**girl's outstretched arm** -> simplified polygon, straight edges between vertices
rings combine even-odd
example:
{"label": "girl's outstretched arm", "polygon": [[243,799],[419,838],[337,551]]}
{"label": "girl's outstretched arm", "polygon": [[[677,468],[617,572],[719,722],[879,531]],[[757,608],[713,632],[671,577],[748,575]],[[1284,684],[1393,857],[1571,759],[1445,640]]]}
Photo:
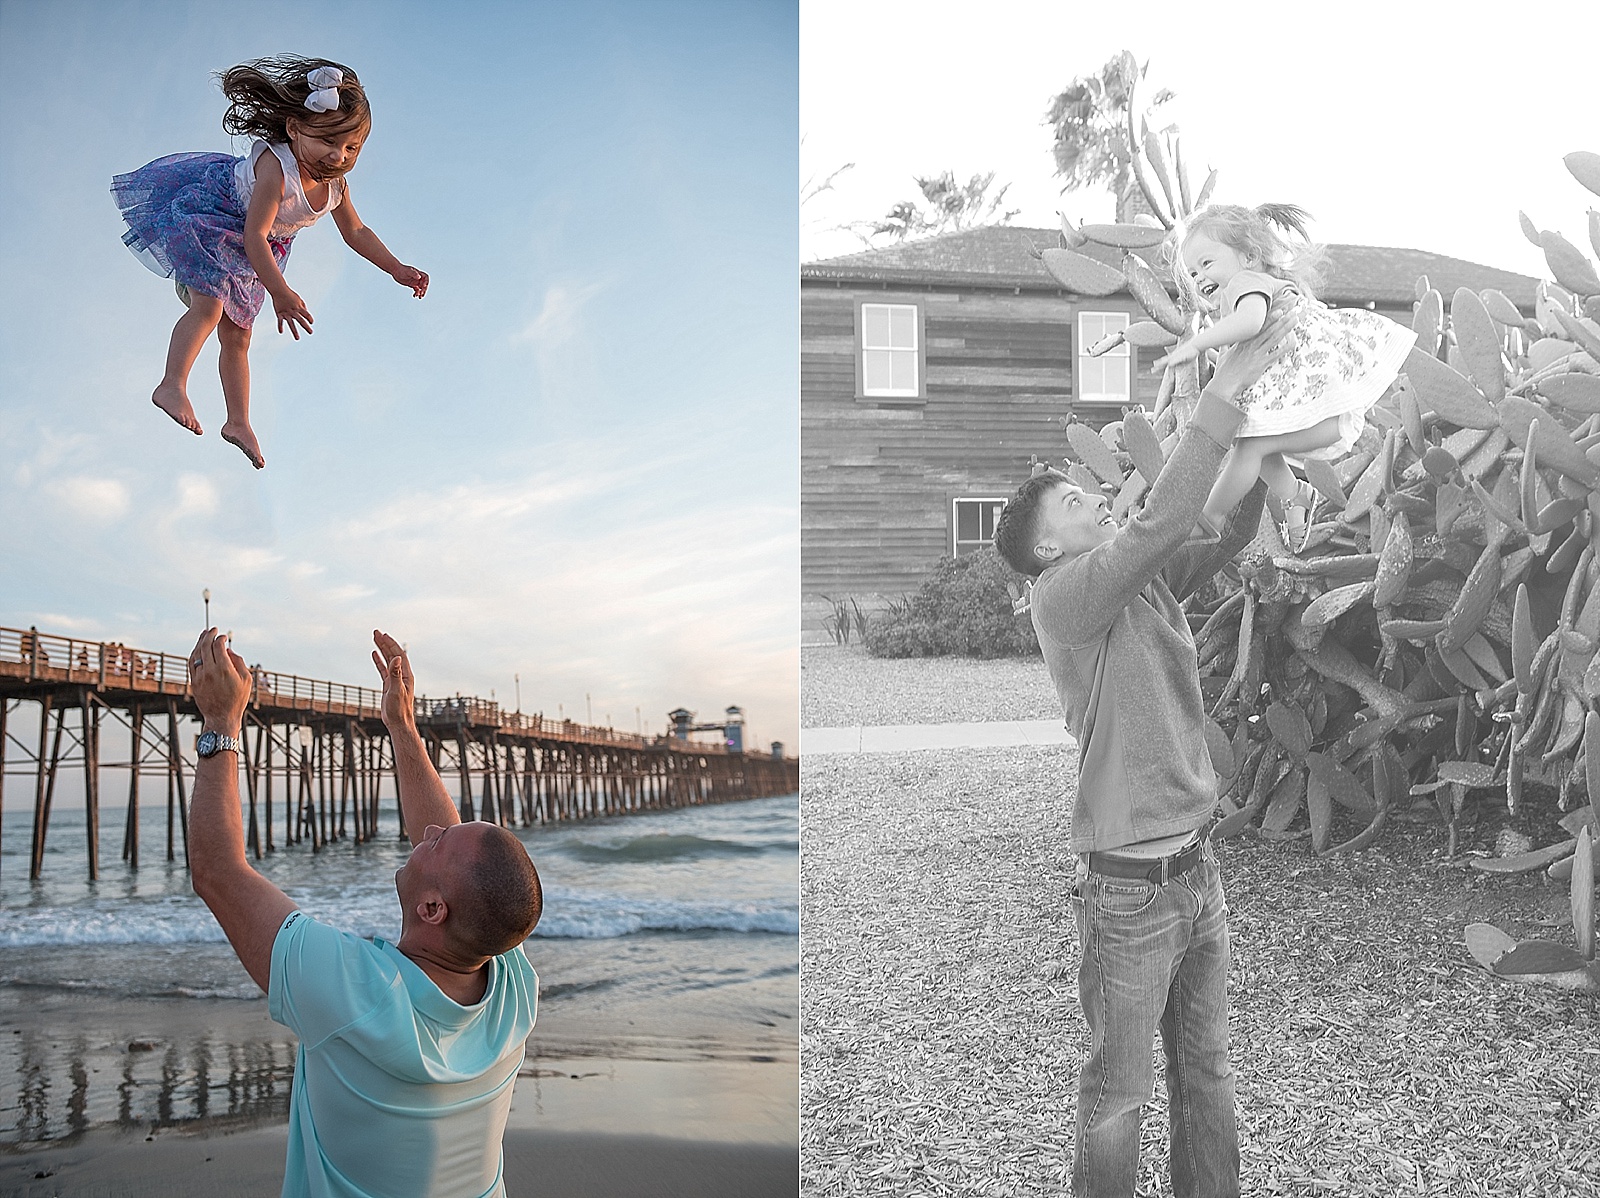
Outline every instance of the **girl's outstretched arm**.
{"label": "girl's outstretched arm", "polygon": [[289,287],[268,246],[267,236],[283,197],[285,183],[281,165],[274,154],[262,153],[256,160],[255,183],[247,210],[243,237],[246,255],[273,302],[279,333],[285,331],[285,324],[297,340],[302,326],[308,335],[312,332],[312,317],[301,298]]}
{"label": "girl's outstretched arm", "polygon": [[417,268],[403,264],[388,250],[374,232],[363,223],[350,201],[347,180],[344,198],[333,211],[332,215],[344,241],[354,251],[394,278],[396,282],[411,289],[417,298],[422,298],[426,293],[429,281],[428,275]]}
{"label": "girl's outstretched arm", "polygon": [[1242,342],[1260,333],[1265,324],[1268,310],[1267,296],[1253,292],[1242,297],[1233,312],[1179,345],[1153,364],[1157,372],[1169,364],[1177,365],[1195,358],[1201,351]]}

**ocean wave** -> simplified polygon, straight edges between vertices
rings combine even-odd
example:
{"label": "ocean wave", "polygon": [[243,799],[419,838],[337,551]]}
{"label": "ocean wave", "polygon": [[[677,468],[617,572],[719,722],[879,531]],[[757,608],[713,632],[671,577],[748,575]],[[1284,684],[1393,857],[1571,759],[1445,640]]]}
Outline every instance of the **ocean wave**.
{"label": "ocean wave", "polygon": [[614,895],[588,895],[588,903],[552,901],[547,894],[544,914],[534,933],[534,938],[583,939],[608,939],[649,932],[688,932],[715,931],[799,935],[799,907],[782,903],[717,903],[656,900]]}
{"label": "ocean wave", "polygon": [[[546,890],[544,914],[534,936],[565,939],[612,939],[641,933],[710,931],[799,935],[798,905],[784,902],[697,902],[647,898],[589,890],[555,888]],[[38,907],[14,913],[0,927],[0,949],[63,945],[224,943],[225,935],[208,910],[197,900],[166,899],[98,907],[78,906]],[[314,917],[358,935],[397,939],[400,914],[394,893],[371,891],[328,904],[304,902],[301,908]]]}
{"label": "ocean wave", "polygon": [[115,997],[220,999],[254,1001],[264,1000],[265,996],[253,981],[248,980],[236,984],[213,986],[154,985],[126,979],[107,980],[22,978],[0,975],[0,988],[107,995]]}
{"label": "ocean wave", "polygon": [[541,979],[539,997],[541,1002],[613,990],[622,985],[621,979],[608,978],[585,982],[547,984]]}
{"label": "ocean wave", "polygon": [[198,903],[181,905],[161,901],[102,909],[79,907],[34,908],[14,914],[0,930],[0,948],[19,948],[57,945],[170,944],[223,942],[227,938],[208,910]]}
{"label": "ocean wave", "polygon": [[644,862],[648,863],[722,856],[754,856],[781,848],[793,853],[798,845],[780,846],[753,845],[722,839],[715,839],[683,834],[652,834],[609,844],[598,844],[580,840],[564,845],[562,851],[567,855],[590,863]]}

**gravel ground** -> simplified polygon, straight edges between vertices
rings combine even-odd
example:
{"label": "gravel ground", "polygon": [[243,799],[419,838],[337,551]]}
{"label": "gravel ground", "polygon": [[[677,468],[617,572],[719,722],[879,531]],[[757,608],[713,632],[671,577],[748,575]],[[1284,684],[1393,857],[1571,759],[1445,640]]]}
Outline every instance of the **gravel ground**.
{"label": "gravel ground", "polygon": [[[1075,999],[1076,933],[1066,892],[1073,864],[1065,842],[1076,751],[1058,747],[813,758],[803,763],[802,1184],[807,1196],[1061,1195],[1069,1185],[1076,1074],[1087,1040]],[[1304,840],[1272,844],[1249,835],[1220,846],[1234,941],[1232,1027],[1246,1195],[1600,1195],[1600,1000],[1493,979],[1470,959],[1461,940],[1464,923],[1487,919],[1515,935],[1570,939],[1564,891],[1533,877],[1487,878],[1439,861],[1440,828],[1401,826],[1355,857],[1317,860]],[[913,698],[919,685],[969,697],[1002,693],[1014,669],[1040,690],[1023,663],[871,662],[807,650],[807,725],[962,718],[936,697]],[[1146,1114],[1139,1195],[1167,1194],[1164,1098],[1160,1081]],[[1473,839],[1488,842],[1495,820],[1485,819]],[[1039,714],[1024,703],[995,719]],[[817,685],[847,682],[825,701]]]}
{"label": "gravel ground", "polygon": [[896,659],[873,659],[859,644],[804,647],[801,652],[801,725],[808,728],[869,726],[902,724],[1053,719],[1061,716],[1060,704],[1041,658],[1012,658],[987,661],[952,657]]}

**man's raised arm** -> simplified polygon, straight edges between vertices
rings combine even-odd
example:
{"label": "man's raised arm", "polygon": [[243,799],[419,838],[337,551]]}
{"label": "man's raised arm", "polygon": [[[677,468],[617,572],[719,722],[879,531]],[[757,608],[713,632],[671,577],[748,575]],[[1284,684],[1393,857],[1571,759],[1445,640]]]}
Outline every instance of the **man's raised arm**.
{"label": "man's raised arm", "polygon": [[202,734],[189,812],[188,839],[192,886],[218,921],[247,972],[263,991],[267,990],[273,942],[281,924],[296,905],[279,888],[252,868],[246,855],[238,784],[239,746],[243,737],[242,720],[251,692],[251,674],[243,659],[229,648],[225,637],[211,627],[202,634],[189,660],[191,694],[202,718]]}
{"label": "man's raised arm", "polygon": [[394,637],[375,630],[373,660],[382,679],[383,693],[381,713],[392,742],[400,807],[408,837],[415,843],[428,825],[447,827],[461,822],[459,812],[428,756],[415,721],[415,681],[407,654]]}

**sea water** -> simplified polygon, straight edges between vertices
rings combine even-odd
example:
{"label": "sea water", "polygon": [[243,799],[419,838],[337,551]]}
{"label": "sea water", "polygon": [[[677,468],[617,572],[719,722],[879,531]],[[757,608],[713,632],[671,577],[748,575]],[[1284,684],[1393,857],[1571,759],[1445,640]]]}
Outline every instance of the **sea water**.
{"label": "sea water", "polygon": [[[292,1036],[266,1021],[264,997],[236,960],[215,920],[192,892],[178,842],[173,863],[165,859],[165,803],[152,801],[142,810],[141,865],[136,871],[120,860],[124,811],[101,808],[99,880],[88,882],[85,813],[80,809],[52,813],[41,881],[29,882],[30,813],[9,807],[0,843],[0,1146],[53,1139],[99,1122],[183,1122],[184,1110],[263,1117],[282,1113],[293,1056]],[[640,1059],[793,1059],[797,1039],[798,909],[798,800],[788,796],[519,829],[544,883],[544,914],[524,949],[540,976],[540,1014],[529,1055],[634,1057]],[[278,849],[252,863],[310,915],[360,935],[398,939],[400,915],[392,877],[411,850],[398,836],[391,801],[372,842],[332,841],[316,852],[303,844]],[[123,1075],[103,1094],[93,1074]],[[173,1021],[198,1025],[188,1043]],[[148,1087],[128,1072],[137,1066],[151,1074]]]}

